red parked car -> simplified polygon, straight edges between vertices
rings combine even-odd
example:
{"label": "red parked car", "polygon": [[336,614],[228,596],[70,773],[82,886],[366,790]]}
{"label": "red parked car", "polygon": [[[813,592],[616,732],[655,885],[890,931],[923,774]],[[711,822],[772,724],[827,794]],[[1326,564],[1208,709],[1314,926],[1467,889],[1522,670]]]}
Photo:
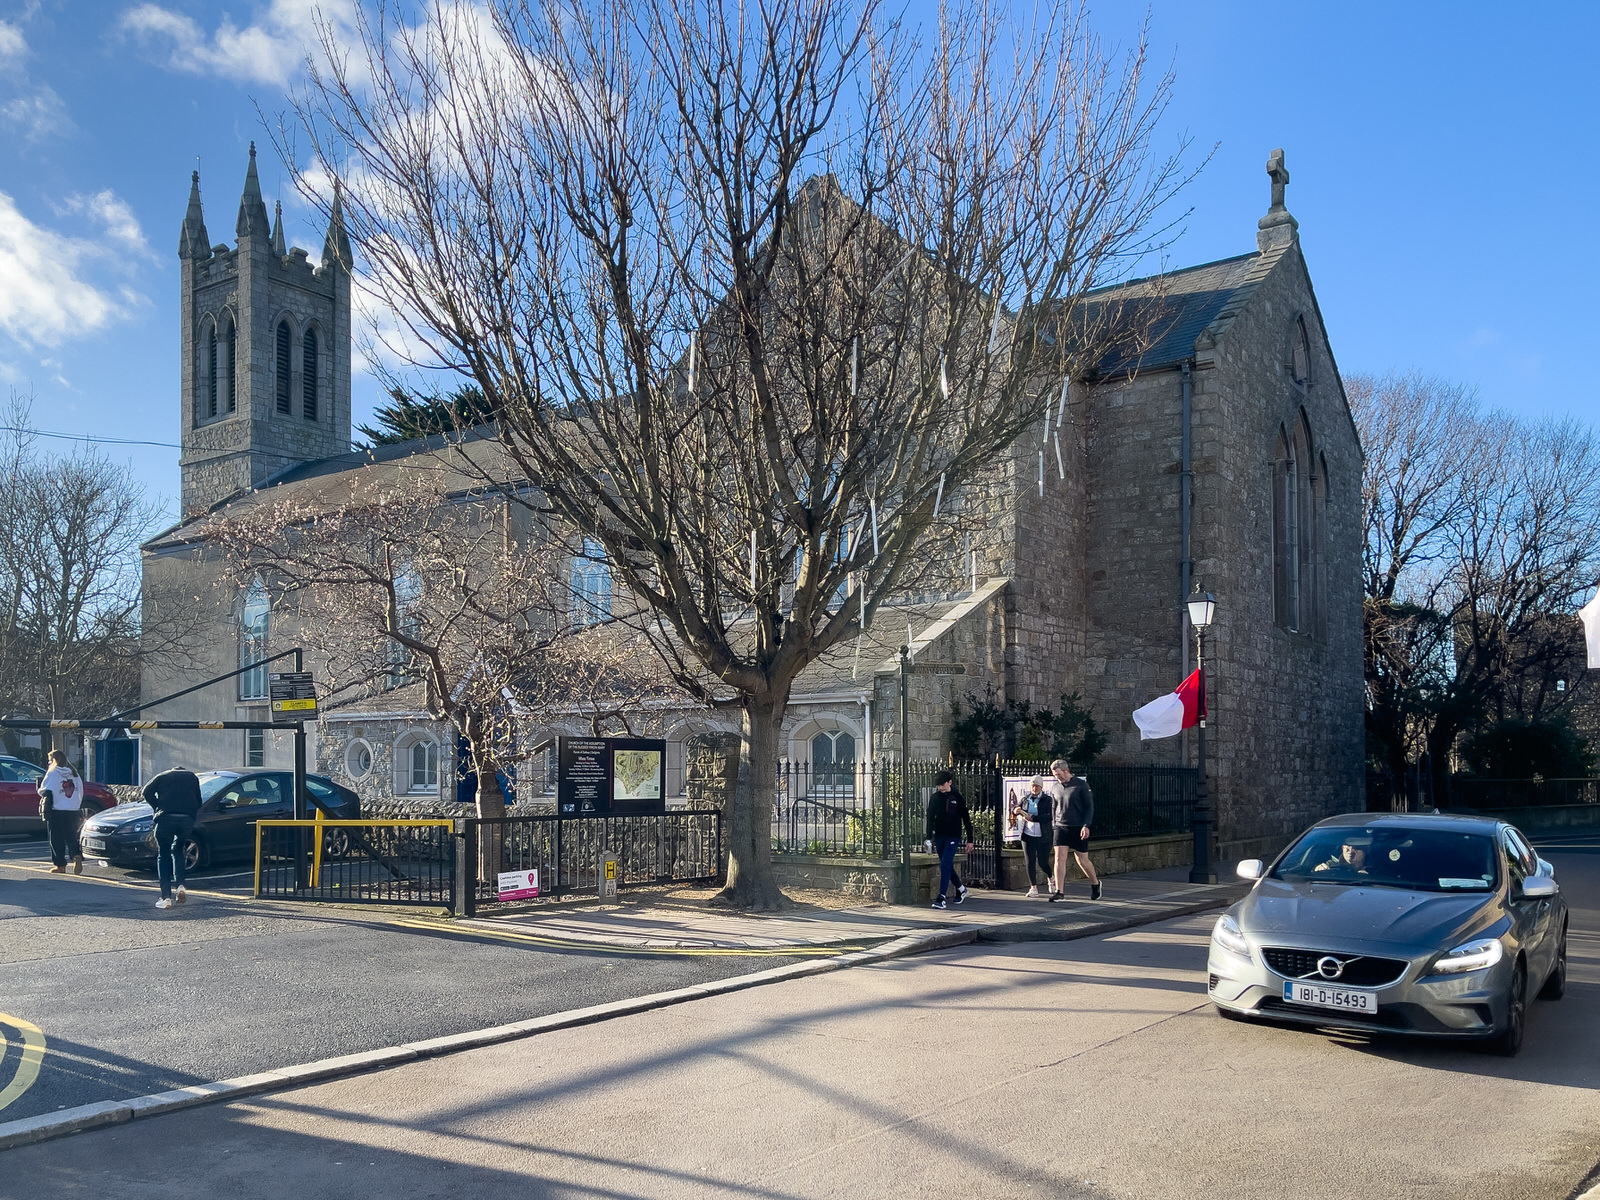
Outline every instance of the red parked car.
{"label": "red parked car", "polygon": [[[24,760],[8,756],[0,756],[0,833],[44,834],[46,826],[39,816],[38,785],[45,773],[44,769]],[[86,783],[82,809],[86,818],[116,805],[117,800],[114,794],[102,784]]]}

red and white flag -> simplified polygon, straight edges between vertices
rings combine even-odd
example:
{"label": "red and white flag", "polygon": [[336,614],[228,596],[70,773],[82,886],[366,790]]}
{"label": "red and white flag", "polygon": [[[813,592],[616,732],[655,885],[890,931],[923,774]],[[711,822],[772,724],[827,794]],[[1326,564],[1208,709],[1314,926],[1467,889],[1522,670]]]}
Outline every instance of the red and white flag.
{"label": "red and white flag", "polygon": [[1177,689],[1135,710],[1132,715],[1140,730],[1142,740],[1158,739],[1177,735],[1183,729],[1195,726],[1206,715],[1202,694],[1201,671],[1197,669],[1179,685]]}
{"label": "red and white flag", "polygon": [[1595,596],[1578,614],[1585,628],[1587,648],[1587,666],[1591,669],[1600,669],[1600,589]]}

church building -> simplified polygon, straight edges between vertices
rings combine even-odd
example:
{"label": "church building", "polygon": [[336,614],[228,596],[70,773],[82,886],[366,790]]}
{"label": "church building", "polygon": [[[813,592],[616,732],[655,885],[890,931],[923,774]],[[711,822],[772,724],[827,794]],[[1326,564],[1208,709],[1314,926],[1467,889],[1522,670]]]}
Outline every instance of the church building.
{"label": "church building", "polygon": [[[1217,599],[1207,643],[1207,764],[1222,855],[1270,853],[1314,819],[1364,806],[1360,446],[1285,190],[1289,176],[1280,150],[1268,163],[1272,202],[1254,230],[1255,248],[1234,257],[1117,284],[1088,298],[1147,315],[1151,332],[1135,356],[1108,359],[1070,395],[1064,461],[1036,467],[1033,447],[1000,464],[963,590],[881,607],[870,631],[816,661],[797,680],[785,734],[790,761],[821,766],[898,755],[904,734],[914,760],[946,757],[955,703],[992,685],[997,696],[1047,706],[1076,691],[1110,739],[1104,761],[1192,767],[1196,748],[1190,736],[1141,742],[1131,711],[1174,688],[1194,666],[1194,639],[1182,603],[1197,586]],[[196,176],[180,234],[183,386],[180,402],[183,521],[145,546],[147,600],[180,584],[204,609],[188,671],[147,666],[142,690],[147,701],[295,645],[293,624],[259,582],[222,596],[203,536],[206,516],[265,489],[293,489],[335,506],[357,472],[397,472],[435,452],[420,443],[351,449],[350,251],[336,198],[319,263],[285,241],[262,201],[252,152],[236,224],[236,246],[209,246]],[[429,719],[415,682],[328,708],[314,733],[312,766],[369,797],[456,797],[456,743],[448,729]],[[142,743],[144,777],[178,762],[199,769],[290,766],[287,734],[148,732]],[[165,705],[156,716],[193,719],[265,719],[265,669]],[[683,792],[683,744],[694,734],[732,728],[720,712],[660,712],[657,732],[669,742],[669,791]],[[899,729],[898,646],[908,641],[920,659],[961,664],[965,672],[914,676],[908,730]],[[521,774],[523,795],[543,786],[542,767]],[[610,594],[601,578],[587,583],[590,597]]]}

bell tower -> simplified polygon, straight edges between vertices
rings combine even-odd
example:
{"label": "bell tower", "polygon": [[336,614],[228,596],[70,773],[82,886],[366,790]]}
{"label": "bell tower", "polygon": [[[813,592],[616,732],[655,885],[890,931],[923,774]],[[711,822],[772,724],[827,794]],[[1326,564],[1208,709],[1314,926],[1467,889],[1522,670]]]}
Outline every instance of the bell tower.
{"label": "bell tower", "polygon": [[351,252],[337,187],[319,264],[312,265],[304,248],[285,248],[280,205],[275,221],[270,220],[260,189],[253,142],[236,222],[236,247],[210,244],[203,217],[198,170],[194,174],[180,237],[182,358],[181,445],[181,511],[185,518],[239,492],[257,487],[293,466],[347,452],[350,447]]}

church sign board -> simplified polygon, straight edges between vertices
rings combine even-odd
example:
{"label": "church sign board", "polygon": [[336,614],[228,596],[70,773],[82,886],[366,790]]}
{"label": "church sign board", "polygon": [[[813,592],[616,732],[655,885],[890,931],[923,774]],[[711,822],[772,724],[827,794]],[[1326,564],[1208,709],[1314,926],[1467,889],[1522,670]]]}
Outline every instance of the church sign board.
{"label": "church sign board", "polygon": [[666,744],[664,740],[624,738],[580,738],[563,736],[558,739],[558,806],[562,816],[603,816],[659,814],[665,811],[665,778]]}
{"label": "church sign board", "polygon": [[293,724],[316,719],[318,714],[316,692],[311,672],[276,672],[269,674],[269,696],[271,719],[274,724]]}

